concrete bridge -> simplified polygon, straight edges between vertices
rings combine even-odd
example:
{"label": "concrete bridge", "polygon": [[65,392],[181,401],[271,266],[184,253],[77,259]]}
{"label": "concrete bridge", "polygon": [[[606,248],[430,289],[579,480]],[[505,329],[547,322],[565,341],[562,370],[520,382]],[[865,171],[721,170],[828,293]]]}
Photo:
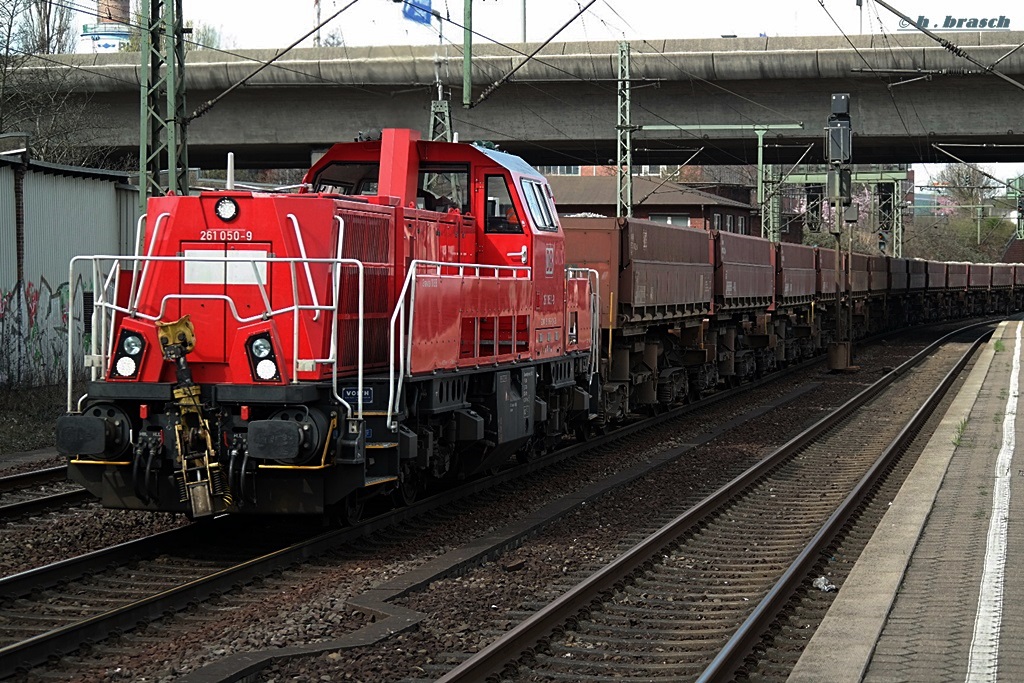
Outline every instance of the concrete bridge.
{"label": "concrete bridge", "polygon": [[[634,163],[679,163],[703,146],[694,163],[756,163],[757,154],[755,126],[802,123],[802,129],[770,129],[764,136],[766,163],[793,163],[813,143],[807,162],[821,161],[821,141],[832,92],[851,92],[855,163],[950,161],[932,143],[958,144],[953,153],[975,162],[1024,161],[1024,91],[954,55],[921,34],[873,36],[644,41],[632,43],[632,124],[680,124],[689,130],[638,131],[634,136]],[[393,126],[427,128],[436,69],[453,100],[454,126],[462,140],[488,139],[536,164],[605,164],[616,157],[618,45],[613,42],[552,44],[484,102],[468,110],[462,107],[462,62],[456,48],[414,47],[296,49],[189,125],[190,164],[222,168],[226,152],[234,151],[240,167],[306,167],[312,154],[334,142],[352,140],[359,130]],[[70,55],[29,68],[72,69],[82,88],[94,93],[89,104],[103,124],[89,135],[95,143],[126,153],[138,150],[138,54]],[[272,58],[274,51],[242,51],[235,55],[206,50],[190,52],[185,76],[189,112]],[[1024,32],[948,33],[948,38],[988,66],[1024,42]],[[473,97],[523,59],[502,47],[475,47]],[[998,62],[998,71],[1024,82],[1023,49]],[[714,129],[723,123],[747,126],[741,130]],[[528,53],[534,46],[515,45]]]}

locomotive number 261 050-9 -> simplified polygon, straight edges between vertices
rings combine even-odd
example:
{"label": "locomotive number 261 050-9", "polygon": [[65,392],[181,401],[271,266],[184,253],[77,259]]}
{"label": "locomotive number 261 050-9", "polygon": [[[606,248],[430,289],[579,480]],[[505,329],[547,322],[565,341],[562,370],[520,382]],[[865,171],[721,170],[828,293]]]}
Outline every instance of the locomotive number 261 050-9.
{"label": "locomotive number 261 050-9", "polygon": [[200,230],[200,241],[251,241],[253,238],[252,231],[234,230]]}

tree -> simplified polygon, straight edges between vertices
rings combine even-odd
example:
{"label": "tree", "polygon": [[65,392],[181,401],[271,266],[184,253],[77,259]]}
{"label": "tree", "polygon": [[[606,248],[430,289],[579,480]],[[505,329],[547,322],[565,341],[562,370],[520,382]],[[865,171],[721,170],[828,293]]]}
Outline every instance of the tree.
{"label": "tree", "polygon": [[200,22],[194,24],[190,21],[186,21],[186,27],[191,30],[191,36],[186,35],[185,47],[186,51],[190,50],[217,49],[228,49],[232,47],[224,36],[221,27]]}
{"label": "tree", "polygon": [[14,0],[15,7],[21,4],[27,5],[22,14],[19,31],[19,41],[23,50],[33,54],[62,54],[75,51],[76,36],[71,28],[72,10],[69,5],[55,3],[49,0]]}
{"label": "tree", "polygon": [[321,46],[326,48],[345,47],[346,43],[343,34],[340,30],[336,30],[327,34],[322,40]]}
{"label": "tree", "polygon": [[[203,23],[186,20],[184,24],[185,28],[185,38],[184,47],[185,51],[209,49],[230,49],[234,48],[233,41],[225,37],[222,27]],[[132,4],[130,31],[129,40],[120,46],[120,52],[139,52],[141,48],[141,33],[143,22],[142,7],[139,0],[135,0]],[[140,0],[146,2],[150,0]]]}
{"label": "tree", "polygon": [[[980,168],[972,165],[956,163],[947,165],[936,175],[934,183],[943,194],[951,199],[953,204],[964,207],[974,207],[985,204],[1000,191],[995,181],[985,175]],[[972,213],[974,208],[964,208],[965,212]]]}
{"label": "tree", "polygon": [[71,31],[69,10],[45,0],[9,0],[0,4],[0,133],[26,133],[30,156],[51,162],[83,165],[95,163],[104,153],[89,145],[90,137],[99,127],[97,114],[87,113],[88,95],[79,86],[76,72],[69,68],[54,68],[55,64],[63,66],[52,56],[70,50],[75,42]]}

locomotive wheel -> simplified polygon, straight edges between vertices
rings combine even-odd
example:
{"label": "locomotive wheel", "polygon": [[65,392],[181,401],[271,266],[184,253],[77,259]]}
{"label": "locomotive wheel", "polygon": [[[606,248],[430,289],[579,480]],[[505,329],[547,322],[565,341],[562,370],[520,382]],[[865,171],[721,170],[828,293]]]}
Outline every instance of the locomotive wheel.
{"label": "locomotive wheel", "polygon": [[392,496],[395,505],[401,507],[408,506],[414,503],[418,500],[422,485],[422,481],[410,465],[404,465],[402,468],[399,484]]}
{"label": "locomotive wheel", "polygon": [[364,508],[364,503],[358,492],[352,492],[342,500],[332,506],[329,514],[331,522],[336,526],[351,526],[357,523],[361,519]]}
{"label": "locomotive wheel", "polygon": [[574,425],[574,433],[577,441],[582,442],[589,441],[590,433],[587,423],[579,422]]}

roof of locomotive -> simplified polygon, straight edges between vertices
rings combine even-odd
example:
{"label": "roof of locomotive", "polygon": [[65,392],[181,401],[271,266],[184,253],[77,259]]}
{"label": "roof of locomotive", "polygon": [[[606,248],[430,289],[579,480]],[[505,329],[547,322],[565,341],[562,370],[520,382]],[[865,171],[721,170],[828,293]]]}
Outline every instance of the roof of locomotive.
{"label": "roof of locomotive", "polygon": [[544,180],[544,176],[520,157],[507,153],[477,145],[471,145],[476,149],[492,160],[496,164],[518,174]]}
{"label": "roof of locomotive", "polygon": [[[515,174],[531,177],[543,181],[544,176],[518,156],[474,144],[418,140],[416,146],[420,163],[481,163],[500,166]],[[336,162],[380,162],[382,141],[376,141],[339,143],[335,144],[318,160],[313,164],[303,179],[303,183],[313,183],[322,170]]]}

